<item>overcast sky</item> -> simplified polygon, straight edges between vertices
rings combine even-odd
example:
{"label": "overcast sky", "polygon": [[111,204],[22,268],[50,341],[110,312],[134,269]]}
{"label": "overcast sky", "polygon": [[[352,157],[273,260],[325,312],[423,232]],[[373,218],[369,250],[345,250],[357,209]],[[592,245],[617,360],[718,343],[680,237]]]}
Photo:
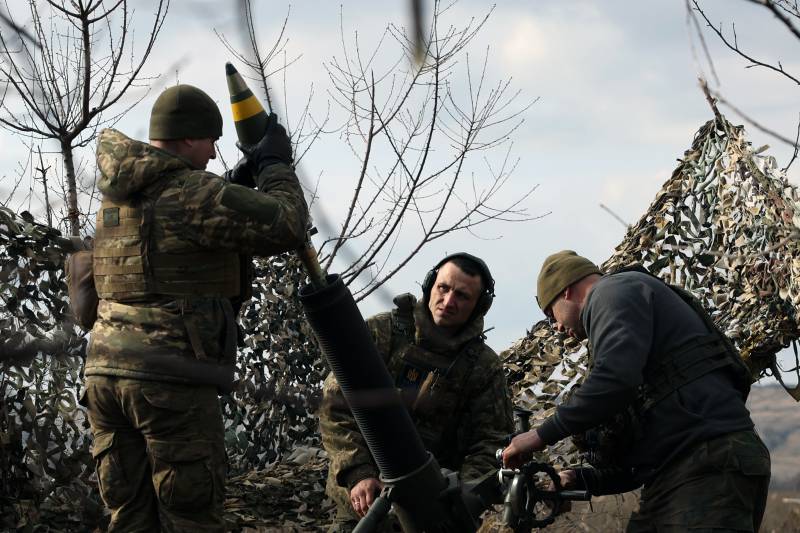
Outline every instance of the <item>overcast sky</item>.
{"label": "overcast sky", "polygon": [[[525,205],[532,216],[547,215],[535,221],[510,224],[496,223],[478,231],[485,241],[464,233],[449,236],[424,249],[384,290],[361,305],[364,316],[388,308],[388,294],[417,290],[426,270],[446,253],[463,250],[485,257],[497,281],[497,301],[487,317],[490,343],[498,352],[506,348],[542,316],[534,301],[536,275],[544,257],[560,249],[571,248],[599,263],[609,257],[626,232],[624,226],[599,207],[602,202],[630,224],[640,218],[691,142],[694,132],[713,116],[697,84],[698,74],[709,74],[708,63],[693,56],[685,2],[677,0],[655,2],[607,1],[500,1],[469,50],[472,63],[479,64],[489,46],[487,79],[493,83],[510,77],[512,88],[521,92],[519,102],[539,100],[523,113],[524,124],[514,133],[512,153],[521,160],[501,200],[515,199],[533,186],[539,186]],[[234,137],[228,106],[223,64],[232,58],[212,32],[216,29],[240,46],[238,2],[173,0],[164,28],[145,72],[162,77],[154,82],[161,87],[178,81],[202,87],[219,103],[225,118],[225,133],[220,144],[227,158],[235,158]],[[292,4],[287,31],[289,56],[303,55],[288,71],[287,88],[291,110],[302,106],[311,83],[316,87],[312,111],[321,112],[327,106],[330,83],[322,64],[341,52],[338,2],[298,1]],[[715,36],[704,32],[720,82],[714,87],[764,124],[793,138],[800,109],[797,85],[771,71],[751,67],[721,46]],[[710,18],[728,31],[734,22],[740,45],[759,58],[781,63],[788,72],[800,73],[798,44],[766,10],[743,0],[702,1]],[[300,166],[301,177],[311,184],[319,177],[321,198],[314,216],[339,221],[359,167],[335,134],[321,140]],[[365,50],[378,39],[389,22],[407,26],[405,1],[376,2],[343,0],[340,5],[347,39],[356,31]],[[277,34],[289,4],[256,1],[259,33],[266,44]],[[0,176],[6,186],[25,150],[17,138],[0,129]],[[157,88],[116,126],[127,135],[145,140],[147,119]],[[486,2],[462,0],[446,13],[446,24],[461,25],[488,12]],[[788,163],[792,150],[748,126],[753,145],[769,144],[779,163]],[[136,39],[143,39],[151,2],[138,1],[135,16]],[[797,185],[799,163],[790,172],[790,180]],[[722,108],[732,122],[743,122]],[[208,170],[221,170],[214,161]],[[277,86],[280,100],[288,100]]]}

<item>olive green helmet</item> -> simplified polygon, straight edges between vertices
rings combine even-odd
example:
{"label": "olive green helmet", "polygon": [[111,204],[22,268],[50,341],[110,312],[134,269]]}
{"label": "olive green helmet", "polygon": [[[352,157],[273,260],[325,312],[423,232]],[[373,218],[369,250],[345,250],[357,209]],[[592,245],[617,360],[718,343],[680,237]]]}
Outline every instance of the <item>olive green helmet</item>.
{"label": "olive green helmet", "polygon": [[217,105],[205,92],[193,86],[185,84],[180,84],[164,90],[153,105],[150,118],[149,136],[150,140],[161,140],[219,138],[222,134],[222,117]]}

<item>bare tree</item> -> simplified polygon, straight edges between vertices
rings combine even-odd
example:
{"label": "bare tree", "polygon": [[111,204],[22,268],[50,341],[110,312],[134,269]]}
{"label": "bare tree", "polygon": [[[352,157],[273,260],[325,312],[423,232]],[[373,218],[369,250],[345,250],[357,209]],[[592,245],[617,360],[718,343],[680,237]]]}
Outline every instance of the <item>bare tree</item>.
{"label": "bare tree", "polygon": [[[99,127],[112,124],[143,98],[147,93],[106,115],[131,88],[146,84],[141,71],[150,54],[167,12],[169,0],[159,0],[155,5],[152,25],[146,42],[137,55],[133,49],[131,25],[133,13],[127,0],[27,0],[26,5],[30,21],[26,24],[18,24],[12,11],[6,6],[9,31],[0,32],[0,81],[10,93],[0,104],[0,124],[11,131],[30,138],[57,142],[63,165],[62,187],[66,205],[66,220],[69,232],[77,236],[82,224],[78,198],[80,187],[75,159],[76,149],[88,145],[95,137]],[[13,107],[17,99],[22,105]]]}
{"label": "bare tree", "polygon": [[[719,83],[713,61],[705,42],[701,25],[697,17],[699,16],[713,35],[729,50],[745,61],[747,68],[766,69],[795,86],[800,86],[800,75],[785,68],[780,59],[765,59],[750,52],[740,44],[735,24],[731,23],[730,29],[726,31],[721,23],[717,24],[712,21],[698,0],[686,0],[688,20],[693,26],[701,44],[710,67],[712,77]],[[800,43],[800,9],[797,0],[746,0],[747,2],[761,6],[773,14],[784,31],[789,32]],[[789,167],[797,156],[800,145],[800,120],[795,134],[790,136],[776,131],[767,126],[736,104],[728,99],[718,90],[708,89],[715,100],[726,106],[757,129],[794,148],[794,155],[785,168]]]}
{"label": "bare tree", "polygon": [[[358,253],[351,253],[342,274],[357,300],[365,298],[401,270],[423,247],[444,236],[460,230],[471,232],[488,221],[523,221],[532,219],[522,205],[533,189],[502,205],[495,202],[518,162],[511,155],[512,133],[523,121],[521,114],[535,102],[518,103],[519,92],[511,89],[510,79],[490,82],[485,75],[490,50],[486,49],[476,69],[467,49],[492,12],[459,28],[445,24],[446,13],[453,5],[435,1],[422,62],[414,61],[419,39],[394,24],[388,25],[376,49],[364,54],[356,34],[350,48],[342,28],[343,57],[334,57],[326,66],[333,85],[331,96],[347,115],[342,136],[360,166],[346,216],[337,233],[328,237],[319,249],[327,268],[348,244]],[[393,60],[385,61],[383,48],[394,41],[401,51]],[[477,170],[468,164],[479,154],[483,154],[483,169]],[[498,164],[493,164],[488,153],[497,148],[502,153]],[[480,173],[489,179],[478,179]]]}
{"label": "bare tree", "polygon": [[[488,47],[476,68],[466,50],[487,20],[492,10],[480,19],[473,18],[462,28],[444,25],[446,13],[453,5],[435,1],[427,34],[420,39],[418,30],[387,25],[376,48],[364,53],[356,35],[350,46],[341,24],[342,57],[334,57],[325,66],[332,84],[330,96],[344,114],[341,127],[335,127],[359,166],[346,213],[342,222],[333,224],[318,205],[315,219],[324,237],[318,255],[327,270],[337,257],[346,264],[341,273],[358,301],[366,297],[399,272],[425,245],[459,230],[474,232],[476,227],[490,221],[523,221],[532,219],[522,205],[533,189],[500,206],[495,202],[518,162],[511,154],[511,134],[522,122],[521,114],[536,101],[520,103],[508,80],[491,83],[486,77]],[[240,63],[246,67],[272,109],[278,108],[274,88],[269,89],[276,73],[286,74],[286,67],[298,59],[285,60],[287,14],[277,39],[269,49],[260,45],[256,34],[251,0],[241,0],[242,32],[250,46],[245,52],[239,51],[222,35],[217,36]],[[308,112],[313,89],[292,134],[299,161],[328,125],[328,116],[319,122]],[[477,154],[483,155],[482,167],[478,172],[471,164]],[[503,154],[494,165],[488,155],[494,149]],[[284,120],[290,120],[286,107],[278,111]],[[285,59],[275,67],[270,66],[281,56]],[[414,235],[416,240],[408,243],[408,235]],[[426,43],[420,55],[420,43]]]}

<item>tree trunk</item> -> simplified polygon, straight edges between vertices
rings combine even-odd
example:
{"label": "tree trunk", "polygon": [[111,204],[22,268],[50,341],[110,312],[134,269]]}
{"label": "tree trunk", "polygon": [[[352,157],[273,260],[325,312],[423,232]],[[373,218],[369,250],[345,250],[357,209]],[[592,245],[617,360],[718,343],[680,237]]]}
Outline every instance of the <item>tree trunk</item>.
{"label": "tree trunk", "polygon": [[61,141],[61,150],[64,163],[65,173],[65,179],[67,187],[67,213],[70,235],[78,236],[80,227],[76,180],[73,157],[73,147],[67,142]]}
{"label": "tree trunk", "polygon": [[38,146],[37,150],[39,158],[39,167],[38,169],[41,174],[41,177],[43,185],[43,190],[48,227],[53,227],[52,218],[52,210],[49,198],[47,183],[47,174],[49,167],[44,167],[44,165],[40,146]]}

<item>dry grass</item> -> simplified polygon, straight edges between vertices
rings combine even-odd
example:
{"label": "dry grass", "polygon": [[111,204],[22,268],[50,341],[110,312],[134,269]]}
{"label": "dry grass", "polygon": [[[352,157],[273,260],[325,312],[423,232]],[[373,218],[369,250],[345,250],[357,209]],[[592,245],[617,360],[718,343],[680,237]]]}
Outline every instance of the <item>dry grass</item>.
{"label": "dry grass", "polygon": [[[571,512],[558,517],[555,523],[542,531],[550,533],[596,532],[600,533],[623,532],[627,523],[627,519],[638,504],[638,493],[629,493],[624,495],[596,497],[590,504],[586,502],[575,503]],[[767,507],[761,529],[761,533],[800,533],[800,492],[782,491],[770,491]],[[486,519],[480,531],[484,533],[494,532],[503,533],[512,531],[499,525],[499,515],[492,515]]]}
{"label": "dry grass", "polygon": [[767,508],[761,530],[764,533],[800,533],[800,492],[796,491],[771,491],[768,498]]}

